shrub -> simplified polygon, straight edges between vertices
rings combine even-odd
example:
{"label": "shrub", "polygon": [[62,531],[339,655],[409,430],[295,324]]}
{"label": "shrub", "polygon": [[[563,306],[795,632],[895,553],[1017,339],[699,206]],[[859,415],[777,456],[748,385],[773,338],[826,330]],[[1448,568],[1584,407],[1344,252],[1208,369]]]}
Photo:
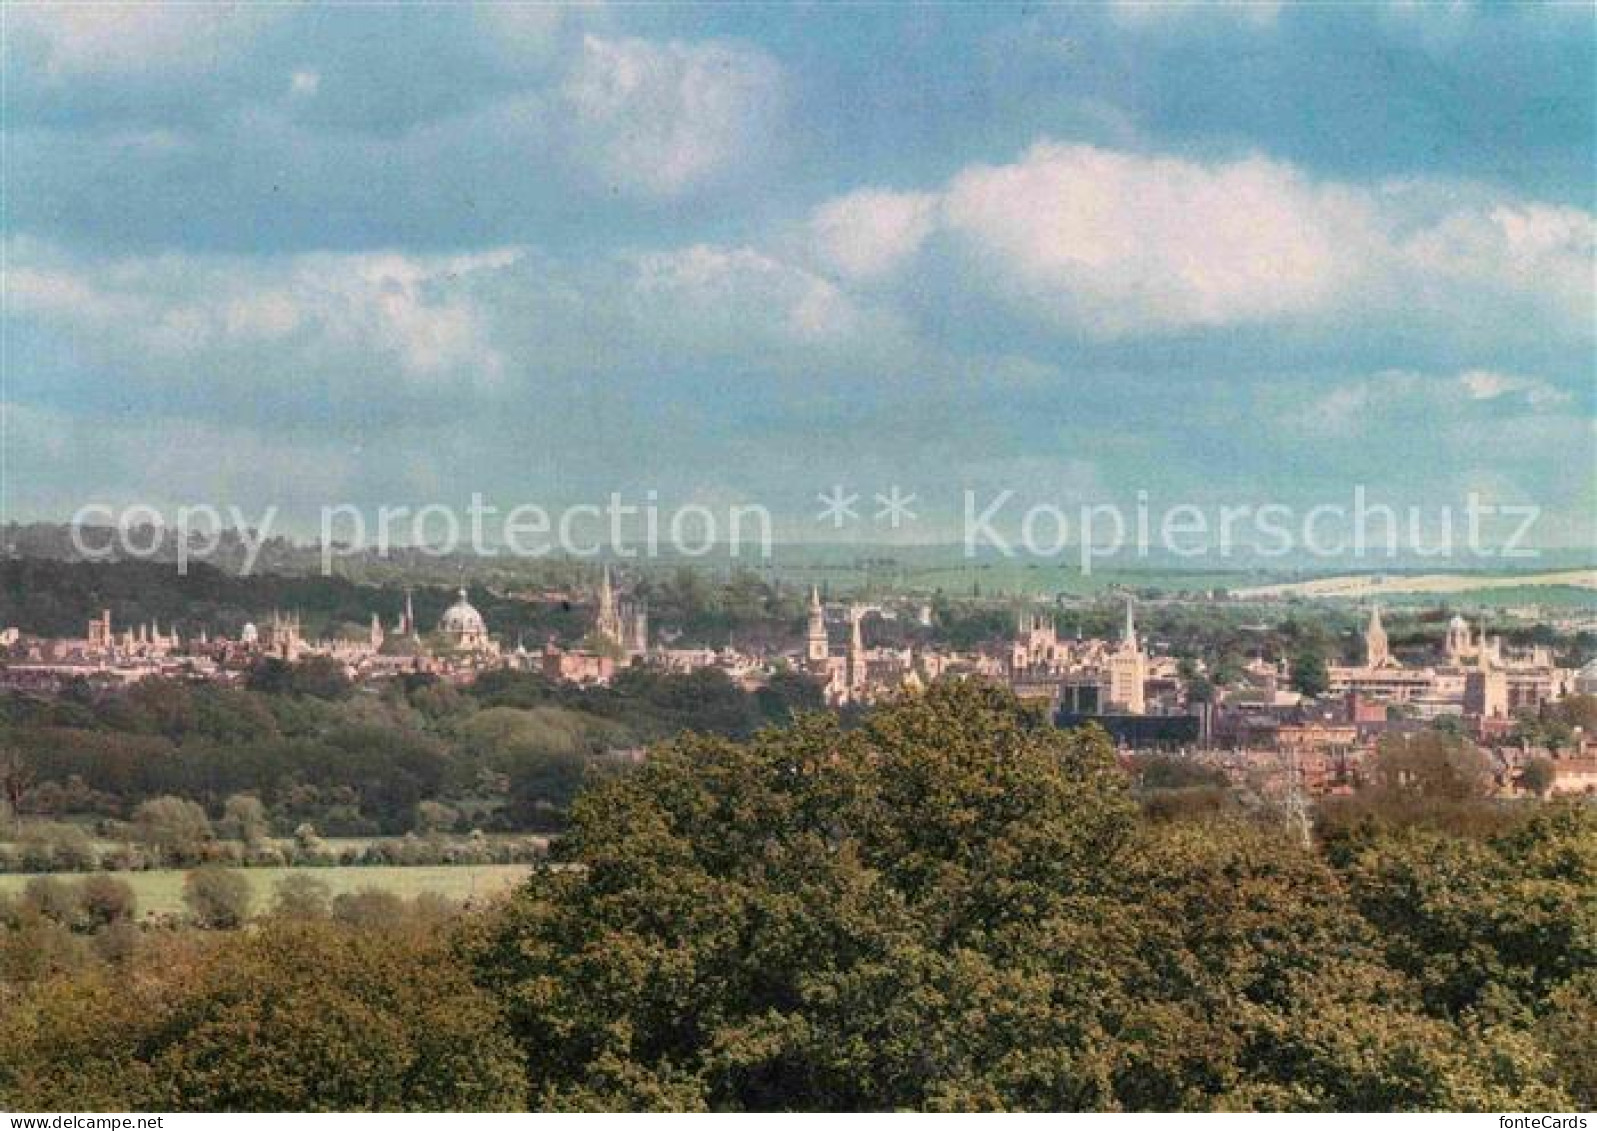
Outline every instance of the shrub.
{"label": "shrub", "polygon": [[134,814],[134,836],[141,842],[155,850],[165,860],[171,863],[189,863],[201,858],[207,841],[211,839],[211,827],[203,808],[194,802],[171,796],[162,796],[140,804]]}
{"label": "shrub", "polygon": [[390,926],[405,916],[406,908],[405,901],[399,896],[391,892],[374,888],[366,888],[357,892],[340,894],[332,900],[332,917],[337,921],[354,927],[377,927]]}
{"label": "shrub", "polygon": [[116,923],[131,920],[136,913],[136,896],[130,884],[107,874],[102,873],[86,877],[80,885],[82,913],[90,929],[104,928]]}
{"label": "shrub", "polygon": [[273,910],[275,914],[286,918],[303,920],[327,918],[329,912],[331,889],[326,882],[302,872],[292,872],[276,884]]}
{"label": "shrub", "polygon": [[76,923],[81,907],[81,890],[74,884],[53,876],[38,876],[29,880],[23,890],[23,901],[46,918],[63,925],[72,926]]}
{"label": "shrub", "polygon": [[196,924],[205,929],[231,929],[239,927],[247,920],[253,896],[247,878],[237,871],[213,865],[191,871],[185,878],[183,900]]}

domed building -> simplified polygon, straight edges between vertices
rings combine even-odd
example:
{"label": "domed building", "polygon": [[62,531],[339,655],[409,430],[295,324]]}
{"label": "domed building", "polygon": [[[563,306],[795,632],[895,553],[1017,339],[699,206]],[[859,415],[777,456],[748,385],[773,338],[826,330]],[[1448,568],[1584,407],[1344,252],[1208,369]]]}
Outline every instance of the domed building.
{"label": "domed building", "polygon": [[463,586],[459,591],[458,600],[446,609],[439,622],[438,632],[444,639],[446,646],[459,651],[474,652],[491,652],[497,650],[489,637],[485,622],[481,614],[468,600],[467,590]]}

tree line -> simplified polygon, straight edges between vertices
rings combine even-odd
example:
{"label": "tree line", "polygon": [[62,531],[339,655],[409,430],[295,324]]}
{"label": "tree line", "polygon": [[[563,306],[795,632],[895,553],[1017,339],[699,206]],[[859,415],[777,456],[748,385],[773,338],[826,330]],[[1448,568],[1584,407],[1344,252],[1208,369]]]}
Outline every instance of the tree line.
{"label": "tree line", "polygon": [[589,775],[621,771],[627,761],[618,755],[684,729],[740,737],[820,704],[819,689],[803,676],[784,674],[751,693],[714,668],[683,674],[629,669],[604,688],[583,688],[552,682],[533,672],[496,670],[463,689],[424,675],[392,681],[380,692],[354,688],[322,661],[313,658],[295,666],[267,660],[244,688],[149,678],[113,695],[82,688],[57,696],[0,695],[0,815],[88,826],[103,838],[133,840],[139,807],[166,797],[198,806],[207,820],[220,821],[229,805],[257,803],[268,835],[286,837],[307,823],[323,836],[399,835],[408,832],[538,832],[561,828],[571,799]]}

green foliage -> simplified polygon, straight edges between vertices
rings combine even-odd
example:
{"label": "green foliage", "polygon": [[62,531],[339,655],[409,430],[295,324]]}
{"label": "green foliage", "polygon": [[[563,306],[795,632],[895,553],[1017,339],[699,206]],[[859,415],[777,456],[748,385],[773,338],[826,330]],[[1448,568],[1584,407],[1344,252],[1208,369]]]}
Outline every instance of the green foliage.
{"label": "green foliage", "polygon": [[304,695],[325,700],[346,699],[354,689],[340,661],[328,656],[313,655],[293,663],[274,658],[264,659],[251,670],[248,683],[251,690],[274,695]]}
{"label": "green foliage", "polygon": [[[576,804],[561,856],[580,868],[536,874],[505,910],[478,930],[467,950],[480,982],[507,1004],[509,1022],[527,1057],[534,1104],[550,1109],[1263,1108],[1346,1110],[1557,1105],[1563,1097],[1547,1053],[1519,1028],[1472,1028],[1425,994],[1426,973],[1387,963],[1388,949],[1337,873],[1291,838],[1234,819],[1143,824],[1101,732],[1057,733],[1004,692],[976,683],[944,684],[872,715],[851,732],[817,717],[743,743],[687,737],[660,749],[638,773],[592,786]],[[1532,994],[1587,959],[1579,949],[1527,977]],[[1515,851],[1572,870],[1571,855],[1536,839]],[[1535,944],[1570,948],[1574,930],[1546,923]]]}
{"label": "green foliage", "polygon": [[205,844],[212,836],[211,826],[203,808],[195,802],[172,796],[163,796],[141,803],[133,814],[134,836],[155,852],[158,858],[168,863],[183,864],[199,859]]}
{"label": "green foliage", "polygon": [[270,821],[265,807],[258,797],[250,794],[234,794],[227,799],[219,829],[222,835],[243,842],[247,845],[255,845],[269,837],[271,832]]}
{"label": "green foliage", "polygon": [[1491,759],[1461,735],[1436,728],[1413,733],[1384,735],[1369,762],[1364,783],[1354,797],[1329,799],[1321,804],[1320,830],[1334,853],[1342,843],[1356,842],[1376,831],[1425,826],[1452,834],[1480,836],[1512,825],[1515,815],[1490,799],[1495,785]]}
{"label": "green foliage", "polygon": [[172,946],[162,962],[131,982],[100,972],[40,983],[0,1015],[0,1105],[15,1110],[329,1111],[334,1110],[513,1110],[521,1104],[524,1084],[519,1053],[506,1037],[495,1006],[449,961],[435,935],[404,925],[382,929],[353,929],[333,923],[273,921],[252,932],[222,936],[210,948]]}
{"label": "green foliage", "polygon": [[1549,758],[1538,756],[1527,761],[1520,771],[1518,782],[1521,788],[1539,797],[1546,795],[1555,783],[1556,771],[1554,764]]}
{"label": "green foliage", "polygon": [[80,902],[82,914],[90,930],[96,930],[132,920],[137,910],[137,900],[130,884],[109,874],[101,873],[85,877],[80,883]]}
{"label": "green foliage", "polygon": [[1329,686],[1329,675],[1323,650],[1315,645],[1305,645],[1290,655],[1291,680],[1293,688],[1305,696],[1315,698],[1325,694]]}
{"label": "green foliage", "polygon": [[205,929],[232,929],[241,926],[248,918],[253,897],[249,881],[238,871],[215,865],[209,865],[189,873],[185,880],[183,898],[196,925]]}
{"label": "green foliage", "polygon": [[1544,1045],[1554,1060],[1556,1074],[1578,1108],[1589,1111],[1597,1108],[1597,971],[1588,968],[1552,993],[1539,1026]]}
{"label": "green foliage", "polygon": [[1343,869],[1356,907],[1383,934],[1386,961],[1414,978],[1428,1007],[1440,1015],[1459,1018],[1472,1010],[1536,1009],[1558,985],[1597,966],[1597,813],[1587,807],[1551,805],[1513,829],[1484,840],[1466,839],[1423,827],[1378,838],[1349,854]]}
{"label": "green foliage", "polygon": [[[741,738],[686,734],[660,746],[632,773],[584,774],[553,868],[539,869],[506,903],[473,914],[379,890],[334,891],[312,871],[283,880],[272,913],[238,932],[132,928],[123,892],[43,877],[0,912],[0,1105],[26,1109],[327,1110],[541,1109],[1560,1110],[1593,1103],[1597,995],[1597,810],[1569,803],[1492,803],[1473,750],[1455,736],[1427,733],[1384,747],[1367,797],[1325,825],[1320,850],[1234,808],[1204,810],[1191,796],[1219,786],[1180,761],[1144,760],[1134,785],[1101,731],[1061,732],[1004,690],[973,681],[940,683],[845,725],[815,714]],[[525,781],[562,759],[591,770],[590,726],[615,724],[624,696],[580,712],[535,682],[507,678],[439,714],[480,769]],[[206,868],[190,875],[196,920],[220,927],[246,918],[223,890],[244,874]],[[327,740],[376,766],[380,731],[352,724],[348,704],[321,704],[341,721]],[[668,718],[677,692],[643,681],[629,687],[654,718]],[[421,774],[439,748],[424,744],[395,756]],[[1148,819],[1158,794],[1188,802]],[[307,855],[321,850],[308,824],[295,837]]]}
{"label": "green foliage", "polygon": [[329,916],[331,900],[331,889],[327,883],[303,871],[293,871],[277,883],[272,912],[280,918],[294,920],[320,919]]}
{"label": "green foliage", "polygon": [[[31,828],[41,828],[34,815],[127,819],[140,805],[159,803],[135,818],[135,835],[154,849],[157,863],[185,866],[209,859],[217,850],[199,817],[215,816],[219,836],[257,846],[271,826],[284,831],[308,820],[329,836],[360,837],[411,831],[421,802],[448,804],[471,826],[494,831],[543,831],[562,827],[570,800],[591,771],[616,769],[614,754],[688,729],[743,737],[819,702],[819,690],[807,677],[787,672],[754,694],[716,670],[676,675],[633,668],[608,688],[581,688],[554,684],[534,672],[489,671],[465,692],[430,679],[396,680],[379,696],[324,696],[293,686],[304,664],[257,668],[277,674],[246,689],[145,679],[128,692],[88,699],[78,715],[62,719],[60,703],[0,694],[0,784],[14,792]],[[94,867],[93,848],[79,830],[63,822],[56,842],[33,844],[27,864],[37,870]],[[171,809],[179,801],[199,807],[180,814]]]}

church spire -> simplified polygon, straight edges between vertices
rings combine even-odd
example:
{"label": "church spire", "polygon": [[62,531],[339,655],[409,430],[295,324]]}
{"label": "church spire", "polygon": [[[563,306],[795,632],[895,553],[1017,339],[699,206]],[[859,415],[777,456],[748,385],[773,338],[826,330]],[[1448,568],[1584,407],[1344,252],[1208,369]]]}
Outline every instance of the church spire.
{"label": "church spire", "polygon": [[817,670],[827,662],[830,650],[824,610],[817,587],[812,586],[808,612],[806,632],[806,658],[812,669]]}
{"label": "church spire", "polygon": [[1122,639],[1122,644],[1134,651],[1138,645],[1134,616],[1133,599],[1128,595],[1125,602],[1125,618]]}
{"label": "church spire", "polygon": [[626,643],[626,635],[622,621],[621,611],[617,606],[608,563],[602,564],[595,628],[596,635],[618,648],[624,648]]}
{"label": "church spire", "polygon": [[1387,635],[1381,621],[1379,603],[1372,604],[1370,617],[1365,633],[1366,661],[1367,667],[1376,668],[1386,666],[1390,660],[1390,655]]}

